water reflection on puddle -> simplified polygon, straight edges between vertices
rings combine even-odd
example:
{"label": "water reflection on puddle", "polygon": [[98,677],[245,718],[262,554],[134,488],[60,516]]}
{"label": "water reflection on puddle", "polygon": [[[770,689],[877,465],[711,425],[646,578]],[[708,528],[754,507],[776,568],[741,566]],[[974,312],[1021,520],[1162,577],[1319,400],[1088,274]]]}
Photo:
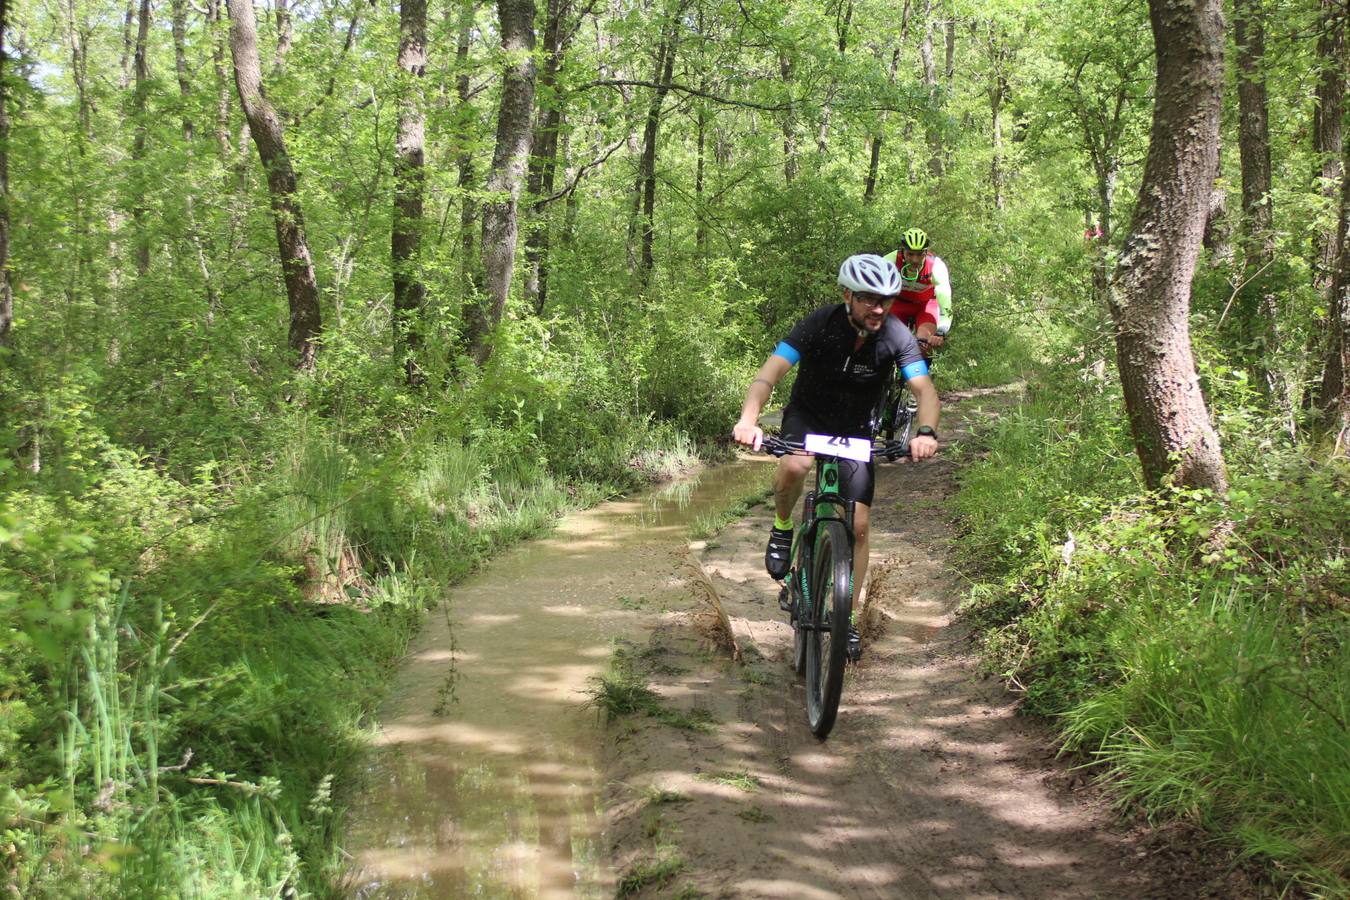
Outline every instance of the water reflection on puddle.
{"label": "water reflection on puddle", "polygon": [[346,846],[353,859],[353,895],[363,898],[584,898],[613,896],[614,874],[605,870],[599,832],[601,724],[586,703],[589,680],[601,672],[616,638],[635,637],[641,596],[658,592],[676,566],[691,523],[767,482],[770,468],[758,462],[738,462],[636,497],[614,501],[567,518],[550,537],[513,548],[449,595],[449,613],[433,613],[411,650],[382,713],[377,748],[368,762],[365,791],[353,800]]}

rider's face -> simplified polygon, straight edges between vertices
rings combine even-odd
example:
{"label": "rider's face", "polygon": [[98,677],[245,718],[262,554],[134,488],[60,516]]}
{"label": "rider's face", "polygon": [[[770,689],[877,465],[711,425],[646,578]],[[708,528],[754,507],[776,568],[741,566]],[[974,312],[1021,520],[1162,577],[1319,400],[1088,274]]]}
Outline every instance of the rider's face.
{"label": "rider's face", "polygon": [[870,293],[849,291],[849,315],[855,326],[874,334],[881,329],[891,301],[891,297]]}
{"label": "rider's face", "polygon": [[926,250],[913,250],[906,248],[903,251],[903,260],[906,266],[919,266],[924,262]]}

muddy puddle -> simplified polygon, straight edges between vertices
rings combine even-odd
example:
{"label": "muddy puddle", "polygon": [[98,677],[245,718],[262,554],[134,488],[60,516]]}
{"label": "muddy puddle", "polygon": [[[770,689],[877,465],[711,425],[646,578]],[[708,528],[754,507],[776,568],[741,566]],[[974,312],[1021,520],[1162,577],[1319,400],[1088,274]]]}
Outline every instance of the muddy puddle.
{"label": "muddy puddle", "polygon": [[602,722],[587,704],[590,679],[602,672],[618,640],[642,637],[642,619],[661,609],[661,593],[679,585],[678,560],[687,543],[691,525],[768,482],[767,462],[742,461],[704,471],[689,479],[569,516],[550,537],[514,547],[451,593],[444,609],[433,612],[410,652],[380,716],[380,735],[367,767],[366,790],[351,803],[347,849],[352,859],[352,894],[362,898],[584,898],[613,896],[615,875],[606,868],[600,829]]}

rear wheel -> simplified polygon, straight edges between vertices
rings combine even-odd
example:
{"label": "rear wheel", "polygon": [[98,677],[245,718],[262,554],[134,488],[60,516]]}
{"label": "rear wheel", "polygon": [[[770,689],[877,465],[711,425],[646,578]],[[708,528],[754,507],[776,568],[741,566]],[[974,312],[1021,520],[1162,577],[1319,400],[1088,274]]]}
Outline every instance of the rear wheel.
{"label": "rear wheel", "polygon": [[805,671],[808,723],[813,733],[824,741],[834,725],[840,699],[847,652],[851,607],[852,555],[845,528],[840,521],[822,522],[818,530],[812,567],[811,594],[806,626],[798,629],[805,642]]}
{"label": "rear wheel", "polygon": [[898,440],[907,446],[912,426],[914,409],[912,396],[903,385],[890,394],[884,416],[882,432],[886,441]]}

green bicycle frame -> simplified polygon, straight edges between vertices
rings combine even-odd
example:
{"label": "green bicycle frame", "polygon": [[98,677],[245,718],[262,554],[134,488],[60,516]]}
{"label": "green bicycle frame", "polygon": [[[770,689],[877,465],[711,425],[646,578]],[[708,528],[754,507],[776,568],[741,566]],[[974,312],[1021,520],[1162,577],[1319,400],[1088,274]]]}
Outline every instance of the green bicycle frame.
{"label": "green bicycle frame", "polygon": [[[848,537],[850,555],[854,544],[854,501],[846,501],[839,493],[840,475],[838,457],[817,456],[816,465],[816,490],[807,494],[804,526],[795,538],[792,558],[798,561],[794,575],[799,581],[804,608],[798,611],[798,622],[808,621],[801,614],[810,608],[811,598],[810,571],[819,524],[825,521],[839,521],[843,523]],[[849,592],[852,596],[852,573],[850,568]],[[804,552],[810,547],[810,553]]]}

